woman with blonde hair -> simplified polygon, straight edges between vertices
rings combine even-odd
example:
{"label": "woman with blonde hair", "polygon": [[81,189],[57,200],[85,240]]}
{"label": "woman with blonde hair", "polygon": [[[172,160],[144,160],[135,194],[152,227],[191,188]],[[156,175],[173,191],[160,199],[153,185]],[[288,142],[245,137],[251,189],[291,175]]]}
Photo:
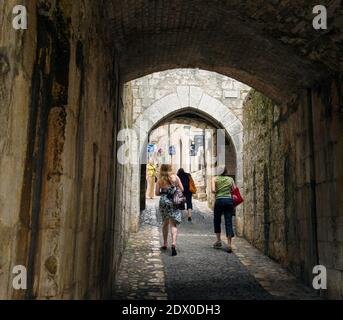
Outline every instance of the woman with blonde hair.
{"label": "woman with blonde hair", "polygon": [[162,229],[164,242],[161,248],[162,250],[166,250],[168,246],[168,230],[170,225],[172,237],[172,245],[171,247],[173,256],[177,255],[176,249],[177,229],[177,225],[180,224],[182,218],[181,212],[178,206],[174,204],[173,199],[173,195],[176,188],[183,192],[184,190],[183,186],[178,176],[174,173],[171,165],[167,164],[162,164],[160,168],[160,173],[159,178],[156,184],[156,195],[160,195],[159,208],[159,212],[161,213],[163,221],[163,225]]}

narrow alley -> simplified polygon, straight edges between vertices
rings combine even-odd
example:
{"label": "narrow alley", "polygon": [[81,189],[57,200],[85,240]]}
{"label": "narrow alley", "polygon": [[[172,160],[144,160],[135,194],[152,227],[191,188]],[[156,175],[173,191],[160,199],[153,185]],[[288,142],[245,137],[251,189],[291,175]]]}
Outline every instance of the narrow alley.
{"label": "narrow alley", "polygon": [[[202,299],[308,299],[343,300],[343,0],[323,0],[321,6],[315,0],[250,0],[228,1],[210,0],[21,0],[2,0],[0,4],[0,300],[15,300]],[[184,217],[179,229],[176,258],[161,250],[161,216],[152,194],[168,193],[159,182],[167,182],[171,175],[178,172],[186,181],[185,197],[194,198],[193,222]],[[245,201],[236,207],[233,253],[214,249],[213,210],[218,200],[234,201],[232,193],[238,189]],[[232,202],[223,212],[231,219]],[[225,188],[212,187],[220,180]]]}
{"label": "narrow alley", "polygon": [[319,299],[318,294],[303,284],[278,264],[264,255],[242,238],[236,237],[233,243],[233,254],[226,253],[225,246],[221,249],[214,249],[212,245],[215,239],[212,224],[212,213],[203,202],[195,201],[192,222],[187,221],[185,214],[179,229],[178,242],[178,256],[172,257],[169,249],[166,253],[160,250],[161,242],[161,220],[158,210],[158,198],[153,200],[147,200],[148,204],[141,216],[141,227],[138,233],[132,235],[124,252],[115,287],[115,293],[114,299],[201,300],[240,300],[289,299]]}

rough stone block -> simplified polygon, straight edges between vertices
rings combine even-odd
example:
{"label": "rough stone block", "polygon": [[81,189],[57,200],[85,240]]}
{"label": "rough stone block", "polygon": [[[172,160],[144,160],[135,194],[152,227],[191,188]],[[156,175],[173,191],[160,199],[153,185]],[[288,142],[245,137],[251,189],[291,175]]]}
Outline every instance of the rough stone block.
{"label": "rough stone block", "polygon": [[241,122],[238,119],[229,126],[228,125],[227,129],[231,137],[232,136],[236,135],[238,135],[236,134],[243,133],[243,127]]}
{"label": "rough stone block", "polygon": [[334,253],[334,249],[331,242],[327,241],[319,241],[318,244],[318,248],[319,260],[320,264],[321,264],[328,268],[333,268],[335,263],[334,264],[335,258]]}
{"label": "rough stone block", "polygon": [[239,99],[240,97],[240,92],[237,90],[224,90],[223,92],[223,96],[224,98]]}
{"label": "rough stone block", "polygon": [[153,105],[155,108],[156,109],[160,111],[162,115],[168,115],[168,114],[177,110],[180,108],[180,102],[178,97],[176,93],[175,94],[171,94],[159,100],[155,103]]}
{"label": "rough stone block", "polygon": [[180,103],[180,107],[184,108],[190,106],[190,87],[188,86],[177,86],[176,91],[177,89],[177,93]]}
{"label": "rough stone block", "polygon": [[203,94],[203,90],[200,87],[192,86],[190,88],[190,106],[194,108],[198,108],[198,106]]}
{"label": "rough stone block", "polygon": [[335,269],[327,268],[327,286],[328,288],[327,295],[329,299],[342,299],[343,297],[342,291],[343,281],[343,277],[342,279],[343,272]]}
{"label": "rough stone block", "polygon": [[[335,269],[337,269],[343,272],[343,241],[339,241],[335,247],[334,254],[334,265]],[[330,245],[332,245],[331,242]]]}

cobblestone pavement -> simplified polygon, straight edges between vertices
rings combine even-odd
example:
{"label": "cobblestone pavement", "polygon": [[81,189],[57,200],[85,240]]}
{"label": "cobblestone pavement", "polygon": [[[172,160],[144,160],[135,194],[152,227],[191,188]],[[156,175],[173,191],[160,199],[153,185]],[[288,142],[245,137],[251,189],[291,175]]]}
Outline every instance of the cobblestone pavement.
{"label": "cobblestone pavement", "polygon": [[194,201],[193,222],[188,222],[185,216],[179,228],[177,252],[177,257],[172,257],[170,251],[161,252],[159,248],[162,240],[160,229],[160,219],[158,213],[158,199],[154,200],[148,200],[147,209],[141,214],[141,228],[138,233],[132,234],[125,250],[116,283],[114,299],[178,299],[182,300],[193,299],[197,300],[208,299],[257,299],[261,300],[272,299],[318,299],[317,295],[310,289],[300,283],[288,272],[275,262],[261,253],[242,238],[234,237],[233,244],[234,254],[229,254],[223,249],[213,249],[212,245],[215,240],[212,224],[212,212],[207,208],[206,203]]}
{"label": "cobblestone pavement", "polygon": [[154,299],[165,300],[167,296],[165,289],[165,283],[164,270],[160,253],[159,232],[157,226],[143,225],[138,233],[132,234],[128,242],[123,255],[119,271],[115,285],[115,293],[113,298],[118,300],[125,299]]}

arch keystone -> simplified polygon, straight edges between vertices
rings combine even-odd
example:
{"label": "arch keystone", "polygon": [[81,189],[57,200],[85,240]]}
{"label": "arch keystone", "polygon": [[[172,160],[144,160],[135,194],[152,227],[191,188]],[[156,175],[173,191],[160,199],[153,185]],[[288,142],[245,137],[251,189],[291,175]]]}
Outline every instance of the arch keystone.
{"label": "arch keystone", "polygon": [[180,103],[180,107],[189,107],[190,105],[190,87],[188,86],[177,86],[176,91],[177,89],[177,93]]}
{"label": "arch keystone", "polygon": [[190,86],[190,106],[197,108],[203,95],[203,91],[200,87],[196,86]]}

